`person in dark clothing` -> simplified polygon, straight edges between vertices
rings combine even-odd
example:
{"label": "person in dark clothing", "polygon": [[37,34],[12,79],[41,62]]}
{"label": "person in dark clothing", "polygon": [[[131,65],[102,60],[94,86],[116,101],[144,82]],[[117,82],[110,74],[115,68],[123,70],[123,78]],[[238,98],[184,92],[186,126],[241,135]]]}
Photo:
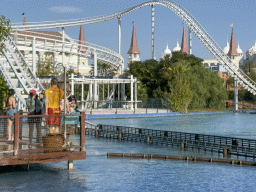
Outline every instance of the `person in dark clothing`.
{"label": "person in dark clothing", "polygon": [[[41,115],[42,113],[43,106],[40,100],[39,100],[35,90],[30,90],[29,94],[29,98],[26,101],[26,102],[28,109],[28,115]],[[36,124],[37,134],[37,143],[41,143],[39,144],[42,145],[41,126],[42,117],[28,117],[29,131],[29,148],[31,148],[32,141],[34,128],[34,124]]]}

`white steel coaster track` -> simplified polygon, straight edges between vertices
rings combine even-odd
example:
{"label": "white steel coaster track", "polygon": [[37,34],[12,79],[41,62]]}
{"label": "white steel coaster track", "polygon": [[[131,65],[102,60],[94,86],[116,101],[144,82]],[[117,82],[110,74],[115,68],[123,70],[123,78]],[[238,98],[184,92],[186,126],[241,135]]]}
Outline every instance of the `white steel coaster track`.
{"label": "white steel coaster track", "polygon": [[[63,46],[64,48],[64,53],[67,54],[76,55],[81,57],[85,57],[89,58],[96,52],[98,60],[110,65],[110,69],[113,70],[117,70],[120,74],[123,70],[124,66],[124,60],[122,56],[110,49],[94,44],[86,42],[84,44],[86,45],[79,44],[79,41],[70,38],[65,40],[64,43],[60,40],[58,40],[59,36],[51,35],[48,34],[49,38],[48,38],[41,36],[40,37],[37,35],[46,35],[37,31],[29,31],[30,35],[13,32],[10,34],[12,34],[17,45],[22,46],[28,47],[32,47],[33,41],[34,37],[35,38],[36,44],[36,49],[39,50],[61,53],[63,52]],[[105,69],[107,70],[100,71],[100,73],[104,73],[108,72],[109,69]],[[77,50],[86,50],[82,52],[81,52]]]}
{"label": "white steel coaster track", "polygon": [[238,80],[238,84],[239,83],[248,90],[256,96],[256,83],[252,80],[240,69],[236,67],[232,62],[229,57],[225,55],[221,48],[219,46],[211,37],[196,19],[185,9],[178,4],[172,1],[164,0],[156,0],[154,1],[150,1],[125,10],[121,11],[111,14],[106,15],[87,18],[69,20],[55,21],[40,22],[28,23],[25,29],[23,23],[15,24],[11,27],[14,29],[21,30],[33,30],[54,28],[67,27],[83,25],[89,24],[106,21],[117,18],[119,18],[124,15],[146,6],[156,5],[157,4],[162,5],[170,9],[184,21],[194,34],[203,44],[218,61],[223,64],[232,77]]}

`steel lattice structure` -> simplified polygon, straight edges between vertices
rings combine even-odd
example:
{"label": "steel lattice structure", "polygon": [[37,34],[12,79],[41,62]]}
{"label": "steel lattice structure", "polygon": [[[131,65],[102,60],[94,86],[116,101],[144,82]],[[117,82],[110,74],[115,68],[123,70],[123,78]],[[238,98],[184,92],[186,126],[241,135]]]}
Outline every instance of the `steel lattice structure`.
{"label": "steel lattice structure", "polygon": [[[189,28],[208,50],[220,63],[224,65],[230,75],[236,79],[243,87],[255,95],[256,95],[256,83],[252,80],[240,69],[235,66],[232,62],[230,58],[226,55],[224,53],[220,47],[212,38],[196,19],[184,8],[178,4],[172,1],[164,0],[156,0],[152,1],[146,2],[128,9],[111,14],[93,17],[68,20],[51,21],[35,22],[28,22],[25,29],[23,23],[16,23],[12,25],[13,31],[17,30],[21,31],[30,30],[49,29],[54,28],[60,28],[91,24],[94,23],[102,22],[114,19],[119,19],[123,16],[146,6],[163,5],[171,10],[184,21]],[[84,47],[87,49],[86,53],[78,53],[84,56],[92,55],[96,51],[99,59],[110,64],[114,69],[118,69],[122,73],[124,64],[123,61],[123,57],[119,54],[109,49],[96,45],[85,43]],[[62,52],[62,47],[58,48],[53,45],[49,44],[43,44],[44,48],[49,50],[53,50],[58,52]],[[74,40],[68,44],[65,43],[67,47],[71,47],[69,53],[72,53],[72,48],[75,46],[82,46]],[[47,43],[47,41],[57,41],[52,39],[45,39]],[[30,46],[29,42],[27,46]],[[64,43],[60,41],[59,43]]]}

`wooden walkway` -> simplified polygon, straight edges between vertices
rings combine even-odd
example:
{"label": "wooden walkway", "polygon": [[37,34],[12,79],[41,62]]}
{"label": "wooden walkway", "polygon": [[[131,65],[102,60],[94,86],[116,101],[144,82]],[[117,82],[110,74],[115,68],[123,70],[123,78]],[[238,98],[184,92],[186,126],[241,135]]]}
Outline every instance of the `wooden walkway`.
{"label": "wooden walkway", "polygon": [[[55,143],[47,147],[42,144],[34,142],[29,143],[28,138],[29,138],[28,131],[28,124],[24,123],[24,119],[26,119],[29,117],[36,117],[34,116],[26,116],[16,112],[14,119],[14,140],[12,141],[7,140],[6,134],[2,134],[0,138],[0,166],[13,165],[28,164],[49,162],[60,161],[68,161],[69,168],[73,168],[73,160],[82,160],[86,159],[85,144],[85,113],[77,114],[75,115],[80,117],[80,136],[79,141],[74,142],[73,140],[68,137],[63,141],[64,145],[59,146],[55,147]],[[4,116],[0,116],[3,121],[1,122],[6,122],[8,117]],[[5,125],[1,125],[2,128],[7,126]],[[60,135],[64,133],[62,129],[62,133],[58,134]],[[34,133],[37,128],[34,128]],[[46,117],[45,115],[41,117]],[[1,131],[4,133],[4,130]]]}
{"label": "wooden walkway", "polygon": [[107,125],[94,125],[86,122],[86,134],[95,136],[96,137],[102,137],[114,139],[130,141],[135,142],[139,142],[156,145],[175,146],[180,147],[181,150],[192,149],[196,149],[214,152],[223,153],[224,158],[225,157],[232,154],[233,155],[249,157],[255,158],[256,154],[256,140],[252,140],[248,139],[227,137],[220,136],[199,134],[191,133],[168,131],[158,130],[139,128],[119,126]]}

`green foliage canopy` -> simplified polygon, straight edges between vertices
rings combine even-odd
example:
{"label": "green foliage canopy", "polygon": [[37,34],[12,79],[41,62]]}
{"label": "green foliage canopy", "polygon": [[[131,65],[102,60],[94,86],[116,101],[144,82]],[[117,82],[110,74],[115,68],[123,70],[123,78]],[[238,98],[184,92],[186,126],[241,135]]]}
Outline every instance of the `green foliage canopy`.
{"label": "green foliage canopy", "polygon": [[179,52],[174,52],[172,58],[166,57],[158,62],[155,60],[147,60],[143,62],[136,62],[129,64],[129,70],[125,72],[128,75],[132,74],[145,86],[148,97],[155,98],[163,97],[167,99],[171,105],[173,111],[187,112],[187,110],[199,110],[208,108],[215,109],[220,109],[224,108],[224,101],[229,97],[226,89],[223,85],[223,80],[216,74],[204,68],[202,63],[202,59],[198,58],[193,55],[182,54]]}

